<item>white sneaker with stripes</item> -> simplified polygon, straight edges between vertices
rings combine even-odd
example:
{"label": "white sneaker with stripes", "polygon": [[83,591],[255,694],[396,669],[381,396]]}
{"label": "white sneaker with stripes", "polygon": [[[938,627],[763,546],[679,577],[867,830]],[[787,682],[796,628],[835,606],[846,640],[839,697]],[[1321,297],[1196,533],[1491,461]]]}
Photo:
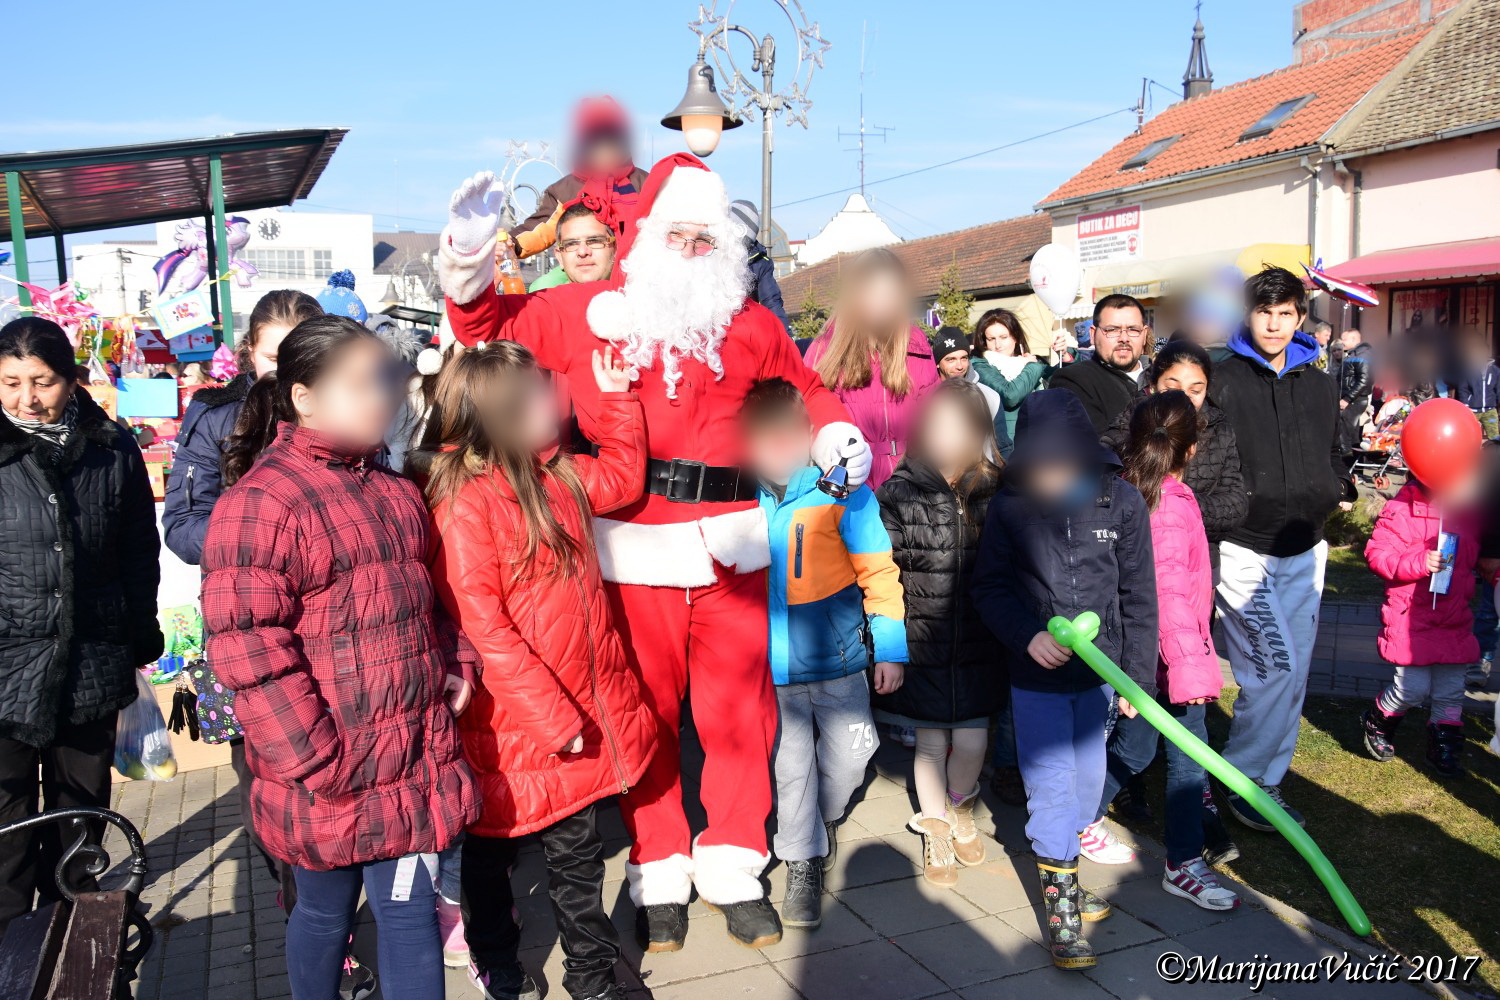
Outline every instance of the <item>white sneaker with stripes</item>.
{"label": "white sneaker with stripes", "polygon": [[1215,874],[1200,857],[1195,857],[1175,868],[1168,862],[1165,867],[1162,885],[1167,892],[1187,899],[1204,909],[1213,910],[1230,910],[1239,906],[1241,901],[1236,893],[1220,884]]}
{"label": "white sneaker with stripes", "polygon": [[1123,865],[1135,861],[1135,850],[1122,841],[1108,828],[1103,819],[1099,819],[1084,829],[1080,834],[1080,852],[1082,856],[1095,863],[1107,865]]}

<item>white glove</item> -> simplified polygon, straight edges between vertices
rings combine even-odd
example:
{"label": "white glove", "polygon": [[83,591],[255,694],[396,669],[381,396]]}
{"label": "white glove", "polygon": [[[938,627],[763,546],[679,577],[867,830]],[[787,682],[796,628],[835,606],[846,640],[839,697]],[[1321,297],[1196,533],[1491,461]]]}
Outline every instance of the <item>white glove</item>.
{"label": "white glove", "polygon": [[812,454],[814,462],[819,468],[825,471],[845,460],[849,488],[853,490],[863,484],[870,474],[872,466],[872,452],[859,429],[850,423],[836,422],[824,426],[818,433],[813,443]]}
{"label": "white glove", "polygon": [[467,256],[478,252],[494,238],[498,230],[500,210],[504,202],[504,190],[491,171],[480,171],[470,178],[465,179],[453,193],[450,200],[448,232],[453,250],[460,255]]}

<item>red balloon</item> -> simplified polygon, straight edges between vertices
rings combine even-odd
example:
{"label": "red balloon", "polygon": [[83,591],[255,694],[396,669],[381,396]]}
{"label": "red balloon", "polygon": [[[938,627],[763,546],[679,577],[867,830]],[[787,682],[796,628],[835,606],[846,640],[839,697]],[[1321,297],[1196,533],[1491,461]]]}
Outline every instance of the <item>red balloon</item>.
{"label": "red balloon", "polygon": [[1472,473],[1480,458],[1483,441],[1482,432],[1476,416],[1468,406],[1453,398],[1434,398],[1420,404],[1408,416],[1402,431],[1402,456],[1409,471],[1429,489],[1440,491],[1457,484]]}

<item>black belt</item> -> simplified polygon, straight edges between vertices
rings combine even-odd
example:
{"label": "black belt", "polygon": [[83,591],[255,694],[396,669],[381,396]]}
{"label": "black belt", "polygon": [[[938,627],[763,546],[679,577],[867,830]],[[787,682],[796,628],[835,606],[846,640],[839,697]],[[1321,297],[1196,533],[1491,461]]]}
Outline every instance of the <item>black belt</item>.
{"label": "black belt", "polygon": [[645,491],[649,494],[663,496],[673,502],[693,503],[706,502],[730,502],[756,499],[755,482],[736,467],[711,466],[697,461],[678,459],[668,460],[648,459]]}

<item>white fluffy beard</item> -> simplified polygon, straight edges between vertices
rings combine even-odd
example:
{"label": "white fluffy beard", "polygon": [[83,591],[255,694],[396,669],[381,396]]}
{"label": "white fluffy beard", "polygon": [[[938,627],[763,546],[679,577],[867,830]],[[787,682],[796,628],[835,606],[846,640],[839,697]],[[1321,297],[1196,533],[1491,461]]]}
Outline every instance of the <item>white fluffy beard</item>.
{"label": "white fluffy beard", "polygon": [[719,350],[730,322],[743,307],[749,292],[751,277],[738,223],[727,219],[711,231],[720,247],[706,257],[685,258],[665,245],[665,237],[672,224],[647,217],[642,220],[631,251],[622,264],[626,275],[623,290],[629,319],[621,353],[634,380],[660,356],[668,398],[676,398],[682,357],[694,358],[708,367],[718,379],[724,374]]}

